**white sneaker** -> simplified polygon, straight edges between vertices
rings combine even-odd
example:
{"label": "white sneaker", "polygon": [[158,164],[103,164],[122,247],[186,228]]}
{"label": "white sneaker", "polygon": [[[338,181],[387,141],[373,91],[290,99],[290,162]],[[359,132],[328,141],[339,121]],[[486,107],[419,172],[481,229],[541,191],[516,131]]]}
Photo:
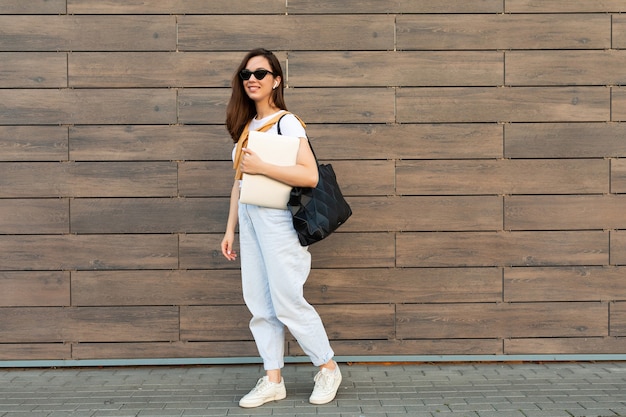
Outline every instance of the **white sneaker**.
{"label": "white sneaker", "polygon": [[319,405],[331,402],[335,397],[338,389],[342,380],[342,376],[337,363],[335,370],[331,370],[324,368],[318,372],[314,379],[315,381],[315,386],[309,400],[310,403]]}
{"label": "white sneaker", "polygon": [[239,401],[239,406],[245,408],[252,408],[260,406],[271,401],[281,400],[286,398],[286,391],[283,378],[279,383],[270,382],[267,376],[264,377],[260,378],[254,388]]}

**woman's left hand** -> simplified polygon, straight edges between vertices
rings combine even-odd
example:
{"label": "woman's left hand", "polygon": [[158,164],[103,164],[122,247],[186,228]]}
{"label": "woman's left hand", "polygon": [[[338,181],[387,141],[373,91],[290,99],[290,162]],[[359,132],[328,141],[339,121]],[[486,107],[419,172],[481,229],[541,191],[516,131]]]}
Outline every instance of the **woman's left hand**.
{"label": "woman's left hand", "polygon": [[249,174],[262,174],[262,168],[264,164],[263,160],[253,151],[248,148],[243,148],[242,151],[243,152],[241,162],[241,172]]}

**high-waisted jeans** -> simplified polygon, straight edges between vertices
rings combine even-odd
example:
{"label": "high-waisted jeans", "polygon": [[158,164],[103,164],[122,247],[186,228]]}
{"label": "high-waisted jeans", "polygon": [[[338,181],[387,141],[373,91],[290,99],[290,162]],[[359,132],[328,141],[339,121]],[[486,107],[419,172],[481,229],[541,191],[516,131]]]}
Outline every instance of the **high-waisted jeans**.
{"label": "high-waisted jeans", "polygon": [[281,369],[284,365],[285,325],[297,340],[303,350],[310,358],[314,365],[319,366],[328,362],[334,355],[321,319],[317,312],[303,297],[303,287],[310,272],[311,258],[308,248],[300,245],[292,223],[292,217],[290,211],[267,208],[239,203],[239,228],[242,283],[244,300],[253,317],[250,322],[250,328],[266,370]]}

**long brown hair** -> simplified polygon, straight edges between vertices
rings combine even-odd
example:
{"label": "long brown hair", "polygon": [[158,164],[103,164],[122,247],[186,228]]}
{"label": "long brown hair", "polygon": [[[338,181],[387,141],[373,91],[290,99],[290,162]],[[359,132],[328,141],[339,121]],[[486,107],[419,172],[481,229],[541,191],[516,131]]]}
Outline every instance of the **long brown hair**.
{"label": "long brown hair", "polygon": [[244,69],[250,59],[257,56],[262,56],[266,58],[270,65],[270,69],[274,76],[282,78],[280,84],[272,93],[271,99],[274,105],[280,109],[287,110],[284,99],[283,89],[284,83],[284,78],[282,69],[279,60],[271,51],[261,48],[249,51],[245,56],[233,75],[231,83],[232,91],[231,97],[228,103],[226,113],[226,127],[235,144],[237,142],[247,122],[256,115],[256,109],[254,101],[249,98],[245,92],[241,78],[239,76],[240,71]]}

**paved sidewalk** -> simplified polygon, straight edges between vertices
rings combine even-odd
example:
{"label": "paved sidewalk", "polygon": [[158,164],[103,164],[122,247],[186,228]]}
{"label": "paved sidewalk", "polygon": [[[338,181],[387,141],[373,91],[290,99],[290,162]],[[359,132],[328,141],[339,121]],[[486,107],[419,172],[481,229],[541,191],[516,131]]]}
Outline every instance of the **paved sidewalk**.
{"label": "paved sidewalk", "polygon": [[288,364],[284,371],[288,394],[287,399],[254,409],[242,409],[237,406],[239,398],[252,388],[262,371],[260,365],[224,366],[188,366],[34,369],[0,369],[0,417],[91,417],[114,416],[118,417],[183,416],[256,416],[399,417],[565,417],[578,416],[593,417],[626,416],[626,362],[578,362],[550,363],[412,364],[341,364],[344,381],[335,400],[324,406],[309,405],[308,400],[316,370],[310,365]]}

